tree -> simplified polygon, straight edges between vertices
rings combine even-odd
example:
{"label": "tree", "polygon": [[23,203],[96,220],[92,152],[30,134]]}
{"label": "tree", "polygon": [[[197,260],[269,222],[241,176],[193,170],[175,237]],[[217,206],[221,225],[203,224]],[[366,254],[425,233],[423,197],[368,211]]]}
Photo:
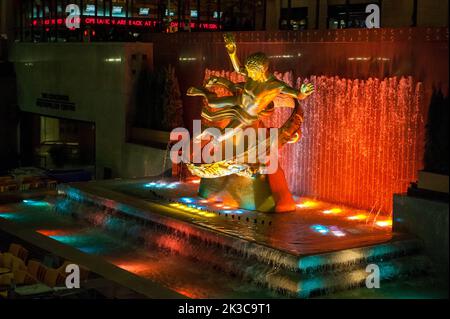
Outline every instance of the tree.
{"label": "tree", "polygon": [[183,126],[183,107],[180,90],[177,78],[175,74],[175,69],[170,65],[164,70],[165,76],[165,80],[163,94],[162,112],[163,110],[162,119],[162,129],[165,130],[170,131],[175,128]]}

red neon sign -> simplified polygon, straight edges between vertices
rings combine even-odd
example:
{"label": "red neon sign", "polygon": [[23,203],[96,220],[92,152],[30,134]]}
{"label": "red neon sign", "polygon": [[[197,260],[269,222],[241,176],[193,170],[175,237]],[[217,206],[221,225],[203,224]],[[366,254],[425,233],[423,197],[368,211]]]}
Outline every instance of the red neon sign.
{"label": "red neon sign", "polygon": [[[122,26],[126,26],[142,28],[155,28],[158,24],[157,20],[142,19],[124,18],[110,18],[88,17],[78,18],[80,23],[86,25],[105,25]],[[31,22],[33,26],[45,26],[64,25],[66,20],[59,18],[57,19],[35,19]],[[204,23],[190,22],[188,26],[192,29],[196,29],[217,30],[219,26],[215,23]],[[170,27],[178,27],[178,22],[173,20],[170,24]],[[180,22],[180,27],[183,28],[187,25],[185,22]]]}

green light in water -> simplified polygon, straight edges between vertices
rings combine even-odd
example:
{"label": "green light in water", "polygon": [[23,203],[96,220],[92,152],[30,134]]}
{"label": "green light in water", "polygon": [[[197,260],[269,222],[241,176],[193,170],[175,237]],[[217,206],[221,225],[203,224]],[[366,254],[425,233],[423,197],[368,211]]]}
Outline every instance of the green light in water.
{"label": "green light in water", "polygon": [[64,244],[71,246],[80,250],[86,253],[93,254],[99,254],[105,252],[105,248],[98,245],[91,245],[92,238],[86,236],[78,235],[54,235],[50,236],[47,236],[53,239]]}
{"label": "green light in water", "polygon": [[23,200],[23,203],[29,206],[37,206],[39,207],[50,206],[50,203],[49,203],[45,201],[28,200]]}
{"label": "green light in water", "polygon": [[21,218],[15,213],[7,212],[1,212],[0,214],[0,218],[3,218],[9,220],[16,220]]}

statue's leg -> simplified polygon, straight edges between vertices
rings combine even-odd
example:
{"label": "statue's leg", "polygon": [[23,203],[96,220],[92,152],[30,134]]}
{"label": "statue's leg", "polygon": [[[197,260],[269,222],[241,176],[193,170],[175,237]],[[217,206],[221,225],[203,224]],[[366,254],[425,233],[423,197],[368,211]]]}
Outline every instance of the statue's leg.
{"label": "statue's leg", "polygon": [[214,96],[208,98],[208,105],[212,108],[218,108],[231,107],[237,105],[238,101],[238,97],[236,96],[215,97],[214,97]]}
{"label": "statue's leg", "polygon": [[295,202],[291,193],[288,187],[286,179],[283,171],[281,167],[279,167],[275,173],[267,175],[272,193],[272,195],[275,201],[275,212],[287,212],[294,211],[296,208]]}
{"label": "statue's leg", "polygon": [[215,93],[210,91],[205,88],[201,87],[200,88],[196,87],[190,87],[187,91],[187,95],[190,96],[201,96],[207,99],[209,99],[215,97],[216,97],[216,95]]}

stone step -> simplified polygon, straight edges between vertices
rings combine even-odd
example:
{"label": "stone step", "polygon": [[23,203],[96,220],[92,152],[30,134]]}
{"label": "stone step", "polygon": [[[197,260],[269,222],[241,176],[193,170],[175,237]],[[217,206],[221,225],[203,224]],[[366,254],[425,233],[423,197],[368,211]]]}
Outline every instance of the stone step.
{"label": "stone step", "polygon": [[432,265],[431,261],[427,256],[421,255],[412,255],[388,260],[371,263],[354,265],[345,269],[331,270],[326,272],[305,274],[289,272],[283,269],[272,269],[264,268],[259,265],[251,266],[241,270],[241,277],[256,284],[265,286],[286,296],[301,298],[306,298],[330,294],[336,292],[365,286],[366,279],[370,273],[366,271],[366,267],[372,264],[379,267],[380,280],[380,284],[402,278],[406,278],[413,275],[420,275],[429,273],[432,269]]}
{"label": "stone step", "polygon": [[[253,259],[253,263],[269,264],[277,267],[281,267],[296,272],[317,272],[373,260],[387,259],[414,253],[420,250],[421,242],[415,239],[394,235],[393,239],[385,243],[368,246],[312,255],[298,255],[256,242],[247,240],[210,229],[190,224],[180,220],[157,218],[151,219],[152,215],[140,215],[138,211],[131,211],[132,208],[125,205],[119,205],[126,213],[109,208],[103,210],[105,215],[124,220],[122,229],[113,229],[125,234],[128,239],[133,236],[142,237],[142,229],[148,229],[152,232],[157,232],[163,235],[172,235],[182,242],[185,249],[184,254],[195,251],[196,247],[205,246],[207,250],[214,246],[213,254],[219,254],[224,251],[231,255]],[[71,208],[63,207],[67,211],[81,211],[82,218],[91,222],[96,219],[98,212],[102,210],[95,206],[91,209],[87,207],[80,210],[79,205],[87,205],[95,200],[88,194],[83,194],[84,201],[80,204],[72,191],[66,193],[70,195],[67,204],[76,206]],[[145,235],[141,240],[148,240],[149,236]],[[132,230],[140,228],[133,234]],[[79,190],[75,195],[79,196]]]}

